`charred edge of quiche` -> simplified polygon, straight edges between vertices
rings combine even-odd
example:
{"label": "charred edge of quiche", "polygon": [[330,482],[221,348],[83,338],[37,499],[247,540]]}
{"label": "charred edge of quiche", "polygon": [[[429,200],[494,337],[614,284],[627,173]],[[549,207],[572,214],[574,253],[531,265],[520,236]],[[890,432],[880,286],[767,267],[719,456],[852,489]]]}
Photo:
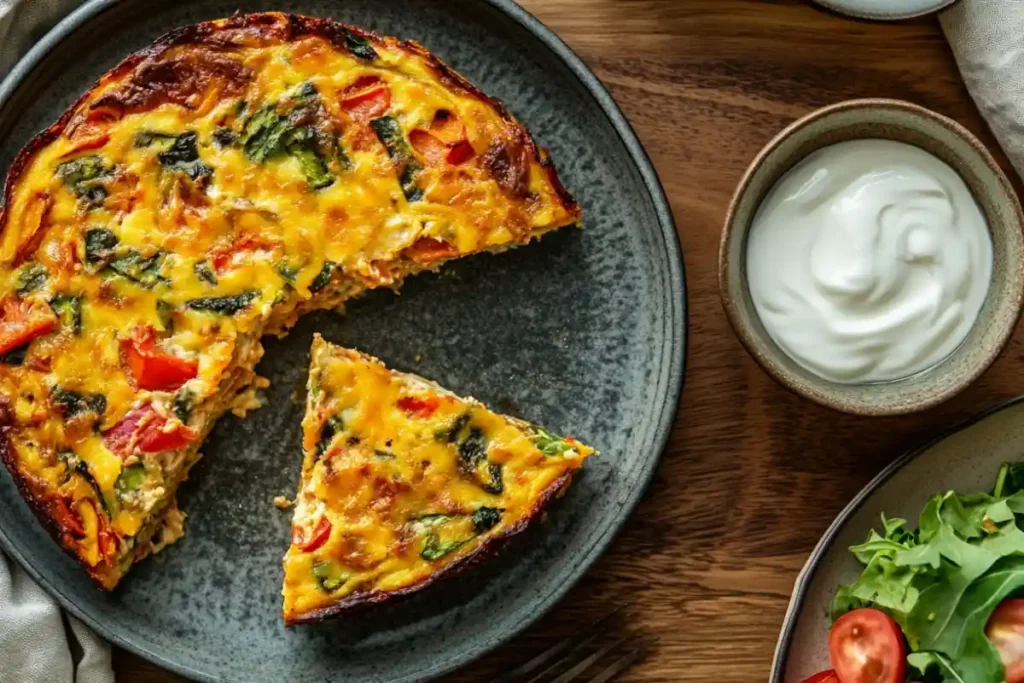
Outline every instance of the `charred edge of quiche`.
{"label": "charred edge of quiche", "polygon": [[[208,21],[179,28],[161,36],[148,46],[131,54],[116,66],[104,74],[71,105],[54,124],[35,136],[21,149],[12,162],[5,181],[0,206],[0,235],[5,229],[14,186],[36,153],[59,137],[85,101],[100,87],[126,76],[147,59],[156,58],[168,49],[183,45],[198,45],[225,51],[245,46],[244,39],[283,43],[294,41],[308,35],[320,36],[341,50],[347,51],[345,36],[350,34],[379,46],[394,46],[422,59],[434,70],[443,85],[458,89],[491,106],[524,142],[530,157],[542,166],[564,209],[578,222],[582,214],[577,201],[564,186],[546,150],[537,146],[529,130],[517,120],[500,101],[487,95],[416,41],[391,38],[331,19],[276,12],[261,13],[238,14],[226,19]],[[241,32],[236,37],[230,32]]]}
{"label": "charred edge of quiche", "polygon": [[575,470],[565,473],[549,485],[538,499],[530,513],[502,532],[487,539],[469,554],[442,568],[418,583],[393,591],[374,591],[352,594],[335,604],[317,609],[292,617],[285,616],[285,625],[315,624],[343,613],[396,600],[421,591],[440,581],[449,579],[493,557],[512,539],[540,520],[550,502],[560,496],[571,484]]}
{"label": "charred edge of quiche", "polygon": [[0,429],[0,456],[23,498],[30,509],[60,548],[76,559],[93,581],[103,590],[111,590],[119,579],[120,573],[117,567],[101,566],[109,568],[107,572],[97,571],[97,567],[90,566],[82,557],[64,542],[63,537],[68,531],[60,526],[51,512],[51,501],[54,497],[51,491],[23,473],[18,466],[17,456],[12,446],[8,428]]}

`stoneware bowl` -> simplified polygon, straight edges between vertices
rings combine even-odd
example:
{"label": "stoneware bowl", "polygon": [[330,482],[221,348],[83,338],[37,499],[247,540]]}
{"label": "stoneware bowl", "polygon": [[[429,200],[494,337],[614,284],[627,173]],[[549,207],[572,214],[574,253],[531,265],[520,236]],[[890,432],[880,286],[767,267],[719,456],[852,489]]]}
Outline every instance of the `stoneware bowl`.
{"label": "stoneware bowl", "polygon": [[[798,394],[839,411],[867,415],[892,415],[919,411],[942,402],[968,386],[995,360],[1009,339],[1019,317],[1024,289],[1024,215],[1010,183],[983,145],[963,127],[949,119],[921,107],[903,101],[868,99],[844,102],[818,110],[792,124],[772,140],[755,158],[738,186],[728,210],[719,255],[720,290],[725,310],[736,334],[756,361],[776,380]],[[895,381],[849,385],[830,382],[797,365],[769,336],[756,313],[748,287],[745,257],[748,230],[763,198],[783,175],[812,152],[835,143],[864,138],[883,138],[915,145],[942,159],[961,175],[987,218],[993,243],[993,273],[989,292],[974,327],[957,350],[937,365],[909,377]]]}
{"label": "stoneware bowl", "polygon": [[935,493],[952,489],[962,493],[992,490],[1000,466],[1005,462],[1020,461],[1024,452],[1024,397],[1018,397],[971,419],[951,432],[904,455],[886,468],[858,494],[830,525],[798,577],[777,645],[770,683],[799,683],[816,672],[830,668],[827,643],[830,624],[829,607],[838,585],[853,582],[863,569],[848,550],[851,545],[863,543],[872,528],[879,529],[880,514],[907,519],[915,526],[924,504]]}
{"label": "stoneware bowl", "polygon": [[954,4],[958,0],[814,0],[819,4],[834,11],[851,16],[864,19],[883,20],[899,20],[922,16],[939,10]]}

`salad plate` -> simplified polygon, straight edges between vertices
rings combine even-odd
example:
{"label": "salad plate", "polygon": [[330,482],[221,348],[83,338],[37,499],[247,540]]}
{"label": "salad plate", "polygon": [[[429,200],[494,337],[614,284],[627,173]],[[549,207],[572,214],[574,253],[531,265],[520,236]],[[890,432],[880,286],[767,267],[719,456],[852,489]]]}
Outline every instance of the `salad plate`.
{"label": "salad plate", "polygon": [[[583,209],[584,229],[564,231],[520,251],[465,260],[439,273],[410,279],[400,292],[375,291],[348,306],[346,314],[318,313],[303,319],[286,339],[265,339],[266,354],[256,371],[271,380],[264,406],[243,421],[226,416],[203,443],[204,456],[180,491],[179,502],[187,516],[184,539],[137,567],[115,592],[101,592],[47,536],[6,475],[0,476],[0,547],[68,610],[113,643],[189,678],[206,681],[268,681],[411,681],[440,676],[513,637],[553,606],[596,560],[636,505],[655,470],[677,409],[685,349],[685,288],[682,259],[671,213],[654,170],[625,118],[599,81],[564,43],[511,0],[457,0],[437,4],[402,0],[298,0],[286,4],[289,12],[333,19],[391,36],[417,40],[507,106],[551,153]],[[281,619],[281,559],[288,545],[291,515],[274,508],[274,497],[293,495],[301,450],[302,393],[313,334],[379,357],[391,367],[417,373],[522,418],[572,433],[600,445],[601,455],[554,507],[549,521],[522,537],[515,547],[455,582],[441,583],[413,597],[314,627],[285,628]],[[85,90],[121,59],[175,28],[234,14],[283,9],[280,0],[90,0],[63,21],[0,84],[0,174],[32,136],[52,123]]]}
{"label": "salad plate", "polygon": [[[920,544],[914,531],[926,506],[943,505],[946,499],[957,498],[949,504],[969,510],[974,503],[987,506],[1000,499],[1001,491],[1013,491],[1001,475],[1004,464],[1024,461],[1024,395],[988,410],[942,436],[901,456],[872,480],[837,517],[820,540],[797,579],[778,642],[770,679],[771,683],[801,683],[817,673],[830,669],[829,637],[835,596],[840,587],[857,583],[865,567],[849,549],[864,544],[872,530],[884,533],[882,520],[906,520],[908,548],[923,548],[926,531],[922,526]],[[985,608],[970,609],[952,600],[956,614],[967,613],[980,625],[963,627],[956,641],[967,657],[974,650],[987,650],[987,642],[963,644],[973,636],[978,641],[988,615],[1000,602],[1018,592],[1008,583],[1004,593],[987,595]],[[1014,568],[1024,581],[1024,560],[1019,556],[1024,544],[998,558],[995,570],[1005,569],[1007,563],[1022,564]],[[1008,512],[1009,521],[998,518],[1001,530],[1014,537],[1013,543],[1024,538]],[[981,538],[997,528],[985,520],[981,532],[966,535],[972,546],[985,542]],[[1018,494],[1009,502],[1011,511],[1019,503],[1024,505],[1024,495]],[[932,590],[939,595],[950,589],[939,581]],[[885,585],[875,584],[883,592],[892,587],[887,576]],[[937,609],[932,621],[942,622],[942,609]],[[994,492],[997,497],[979,496],[978,492]],[[865,606],[846,601],[844,608]],[[985,569],[983,576],[992,578],[991,569]],[[910,641],[925,640],[911,633]],[[872,556],[871,552],[861,553],[863,560]],[[939,507],[945,521],[947,509]],[[920,584],[922,594],[928,584]],[[909,621],[897,614],[899,621]],[[955,490],[957,495],[944,495]]]}

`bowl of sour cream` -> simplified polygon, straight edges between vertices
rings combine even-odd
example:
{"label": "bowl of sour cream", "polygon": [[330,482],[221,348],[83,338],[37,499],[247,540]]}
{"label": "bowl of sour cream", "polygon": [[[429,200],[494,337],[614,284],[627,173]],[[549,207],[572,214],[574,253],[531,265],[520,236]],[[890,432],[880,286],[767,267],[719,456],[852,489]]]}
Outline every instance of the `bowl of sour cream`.
{"label": "bowl of sour cream", "polygon": [[768,144],[751,164],[735,193],[726,220],[719,256],[720,289],[726,314],[745,347],[770,375],[800,395],[844,412],[869,415],[893,415],[922,410],[949,398],[973,382],[998,356],[1014,331],[1024,296],[1024,213],[1009,181],[985,147],[967,130],[948,118],[907,102],[874,99],[845,102],[816,111],[791,125]]}

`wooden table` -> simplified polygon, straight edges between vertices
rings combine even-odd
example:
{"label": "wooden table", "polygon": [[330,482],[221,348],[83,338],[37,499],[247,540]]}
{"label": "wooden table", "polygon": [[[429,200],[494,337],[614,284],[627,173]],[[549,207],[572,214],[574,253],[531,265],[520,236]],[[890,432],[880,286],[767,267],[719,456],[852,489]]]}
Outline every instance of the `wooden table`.
{"label": "wooden table", "polygon": [[[767,679],[775,643],[795,577],[822,532],[846,502],[890,460],[938,429],[1024,390],[1021,332],[993,368],[963,395],[922,415],[885,419],[850,418],[813,405],[782,390],[753,363],[734,336],[719,303],[716,266],[720,229],[731,193],[750,159],[780,128],[814,108],[849,98],[879,96],[907,99],[957,119],[978,135],[1010,170],[961,83],[951,53],[934,18],[889,25],[849,21],[797,0],[519,0],[574,48],[611,90],[649,152],[670,199],[684,250],[689,300],[689,344],[685,387],[677,423],[651,489],[606,554],[562,603],[519,638],[448,679],[461,682],[480,681],[539,652],[588,621],[606,614],[610,605],[629,601],[624,620],[635,631],[661,637],[653,653],[623,680],[751,683]],[[118,682],[163,683],[181,680],[125,652],[114,654]]]}

